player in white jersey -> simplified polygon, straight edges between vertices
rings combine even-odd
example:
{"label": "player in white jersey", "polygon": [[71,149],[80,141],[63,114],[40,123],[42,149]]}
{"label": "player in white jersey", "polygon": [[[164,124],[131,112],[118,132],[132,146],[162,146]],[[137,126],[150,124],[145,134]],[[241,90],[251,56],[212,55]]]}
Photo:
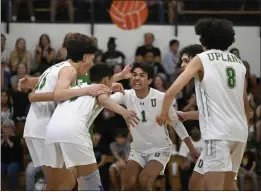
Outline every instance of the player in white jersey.
{"label": "player in white jersey", "polygon": [[[75,170],[78,183],[78,190],[103,190],[101,183],[93,148],[91,137],[89,133],[89,129],[94,120],[104,107],[105,107],[123,116],[127,123],[134,127],[139,121],[134,112],[129,111],[119,105],[106,94],[96,97],[87,96],[77,97],[58,104],[48,125],[46,135],[46,142],[44,160],[46,166],[54,168],[62,168],[64,162],[67,169],[72,168]],[[105,64],[96,64],[89,70],[90,81],[93,83],[97,83],[104,84],[108,86],[111,86],[113,78],[113,69],[109,66]],[[86,84],[81,84],[83,85],[71,87],[74,89],[79,90],[79,88],[89,86]],[[56,175],[51,174],[49,179],[56,179]],[[73,185],[75,181],[69,181]],[[66,190],[70,190],[73,188],[67,188]]]}
{"label": "player in white jersey", "polygon": [[[74,83],[77,75],[82,75],[86,73],[88,69],[93,63],[92,61],[96,52],[97,48],[92,45],[92,41],[87,36],[79,34],[78,36],[78,40],[73,40],[69,41],[67,47],[69,60],[55,65],[46,70],[42,75],[40,79],[35,88],[35,93],[31,93],[39,96],[39,95],[54,91],[54,93],[49,95],[51,99],[55,98],[55,101],[59,101],[69,99],[76,96],[89,95],[87,94],[95,96],[99,95],[101,91],[109,92],[110,90],[108,87],[100,85],[93,86],[81,89],[82,90],[72,90],[68,89],[70,85]],[[26,142],[28,148],[33,162],[36,167],[41,166],[47,178],[47,190],[49,185],[48,180],[48,171],[43,162],[44,143],[46,128],[49,121],[56,106],[56,103],[52,101],[53,102],[40,102],[32,103],[27,117],[24,131],[24,135]],[[62,174],[69,179],[71,175],[66,171]],[[40,97],[35,99],[42,99]],[[41,101],[46,101],[44,100],[38,100]]]}
{"label": "player in white jersey", "polygon": [[[133,77],[132,80],[133,89],[129,90],[125,90],[125,94],[119,93],[115,93],[111,98],[126,106],[128,110],[133,110],[138,116],[139,114],[140,121],[138,125],[129,129],[132,136],[133,141],[131,145],[131,150],[125,172],[124,190],[133,190],[138,182],[143,190],[152,190],[152,186],[154,181],[160,173],[163,173],[171,155],[173,149],[173,145],[170,139],[166,126],[160,126],[155,122],[156,115],[160,112],[164,95],[165,94],[149,87],[153,79],[154,73],[153,67],[145,63],[134,63],[132,70]],[[180,138],[185,142],[194,156],[199,156],[199,153],[195,149],[184,126],[179,120],[176,114],[174,107],[171,107],[170,113],[172,124]]]}
{"label": "player in white jersey", "polygon": [[[203,160],[201,156],[197,162],[194,168],[194,170],[189,182],[189,190],[195,191],[204,190],[204,174],[203,170],[204,158]],[[180,53],[180,59],[182,63],[181,66],[182,70],[184,70],[190,61],[198,54],[202,53],[203,51],[202,45],[194,44],[193,45],[189,45],[182,49]],[[177,113],[180,118],[184,121],[189,120],[199,120],[199,112],[197,111],[190,111],[186,112],[178,111]],[[224,190],[231,190],[235,191],[238,190],[237,185],[237,175],[234,180],[232,186],[230,183],[228,186],[224,186]]]}
{"label": "player in white jersey", "polygon": [[203,167],[204,175],[204,185],[206,190],[223,190],[224,186],[232,184],[235,176],[238,171],[244,151],[247,140],[248,132],[247,118],[249,114],[249,109],[246,92],[245,83],[245,76],[246,70],[241,60],[234,55],[227,52],[228,47],[234,42],[235,33],[231,23],[227,20],[213,19],[199,20],[195,27],[196,34],[200,36],[200,41],[205,51],[193,58],[184,71],[177,79],[166,93],[161,113],[157,118],[157,122],[161,124],[168,120],[168,111],[173,99],[190,80],[195,76],[196,84],[197,103],[199,110],[199,118],[202,136],[205,142],[205,145],[202,153],[204,161]]}

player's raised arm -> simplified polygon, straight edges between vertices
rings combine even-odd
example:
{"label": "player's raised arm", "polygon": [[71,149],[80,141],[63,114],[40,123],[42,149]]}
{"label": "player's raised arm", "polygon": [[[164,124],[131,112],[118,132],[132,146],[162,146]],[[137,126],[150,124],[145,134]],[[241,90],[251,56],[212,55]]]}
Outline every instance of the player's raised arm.
{"label": "player's raised arm", "polygon": [[123,70],[122,72],[117,73],[113,75],[113,82],[116,82],[124,79],[128,79],[132,77],[131,69],[130,65],[126,65]]}
{"label": "player's raised arm", "polygon": [[176,96],[183,88],[198,72],[203,70],[203,67],[200,58],[197,56],[193,58],[188,65],[185,70],[176,80],[167,91],[164,98],[162,109],[160,116],[157,117],[157,122],[161,125],[167,121],[168,121],[168,112],[171,105],[173,101]]}
{"label": "player's raised arm", "polygon": [[139,120],[139,118],[137,117],[135,112],[131,111],[129,111],[123,107],[119,105],[113,100],[109,98],[108,94],[103,94],[99,96],[98,95],[98,100],[101,105],[106,108],[116,113],[122,115],[125,120],[127,124],[133,126],[131,127],[135,127],[138,124]]}

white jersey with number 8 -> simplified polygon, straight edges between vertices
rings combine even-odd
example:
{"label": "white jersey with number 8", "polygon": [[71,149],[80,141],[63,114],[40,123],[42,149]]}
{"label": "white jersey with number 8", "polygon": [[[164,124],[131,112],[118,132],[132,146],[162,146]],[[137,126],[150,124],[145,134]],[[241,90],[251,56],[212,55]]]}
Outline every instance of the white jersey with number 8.
{"label": "white jersey with number 8", "polygon": [[244,101],[243,99],[246,69],[241,60],[229,52],[217,50],[210,50],[197,55],[203,64],[204,72],[204,76],[201,82],[197,76],[195,79],[195,85],[197,98],[197,102],[199,110],[199,117],[202,136],[204,140],[214,139],[246,142],[248,135],[248,127],[244,107]]}
{"label": "white jersey with number 8", "polygon": [[[24,137],[28,137],[44,139],[45,137],[47,124],[48,124],[54,111],[56,106],[56,102],[36,102],[31,104],[29,112],[27,116],[25,126],[24,133]],[[60,63],[59,63],[49,68],[41,75],[39,80],[35,88],[35,93],[38,93],[53,92],[55,88],[59,73],[62,68],[71,66],[70,62],[65,61]]]}

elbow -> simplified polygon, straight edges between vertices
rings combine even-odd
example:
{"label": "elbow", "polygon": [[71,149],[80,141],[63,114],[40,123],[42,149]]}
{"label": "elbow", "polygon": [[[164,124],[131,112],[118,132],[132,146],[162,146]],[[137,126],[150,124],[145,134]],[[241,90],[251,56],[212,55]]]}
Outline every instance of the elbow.
{"label": "elbow", "polygon": [[57,102],[64,101],[64,99],[63,95],[58,92],[54,92],[53,95],[53,101]]}
{"label": "elbow", "polygon": [[168,90],[165,94],[165,98],[170,98],[168,99],[173,98],[175,97],[175,93]]}
{"label": "elbow", "polygon": [[28,96],[28,99],[31,103],[34,102],[33,97],[34,99],[33,94],[34,93],[30,93]]}

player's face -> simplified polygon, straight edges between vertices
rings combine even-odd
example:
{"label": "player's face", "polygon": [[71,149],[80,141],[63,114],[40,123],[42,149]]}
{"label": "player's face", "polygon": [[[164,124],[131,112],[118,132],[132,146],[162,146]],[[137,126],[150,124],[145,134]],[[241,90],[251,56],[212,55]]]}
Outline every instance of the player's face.
{"label": "player's face", "polygon": [[84,65],[92,66],[94,63],[95,54],[85,54],[83,57],[83,61]]}
{"label": "player's face", "polygon": [[145,72],[140,68],[135,68],[132,74],[133,76],[133,78],[131,80],[132,86],[134,90],[138,90],[147,89],[151,83],[152,81],[152,79],[148,79],[148,74]]}
{"label": "player's face", "polygon": [[182,71],[185,70],[185,69],[189,63],[191,59],[187,56],[189,55],[183,54],[181,59],[182,61],[181,67]]}

